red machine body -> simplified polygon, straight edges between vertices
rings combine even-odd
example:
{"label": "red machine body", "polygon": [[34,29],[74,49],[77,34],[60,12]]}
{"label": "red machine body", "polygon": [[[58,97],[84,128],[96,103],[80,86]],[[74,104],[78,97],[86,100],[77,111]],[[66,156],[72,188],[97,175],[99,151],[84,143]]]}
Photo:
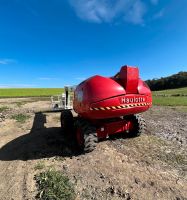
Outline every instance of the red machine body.
{"label": "red machine body", "polygon": [[108,78],[96,75],[88,79],[83,82],[76,88],[75,92],[74,105],[74,109],[77,113],[83,117],[91,120],[96,119],[100,119],[113,118],[133,114],[144,112],[150,108],[152,104],[152,99],[151,92],[147,85],[139,78],[139,72],[138,68],[131,67],[125,66],[120,69],[122,70],[115,76],[110,78]]}
{"label": "red machine body", "polygon": [[124,119],[124,115],[125,116],[131,115],[143,112],[147,110],[151,107],[152,103],[152,97],[151,92],[149,88],[146,83],[141,80],[139,76],[139,72],[138,68],[134,67],[127,66],[123,66],[118,74],[113,77],[109,77],[109,78],[96,75],[86,80],[78,85],[75,91],[74,104],[74,108],[75,112],[77,112],[79,116],[89,121],[97,127],[97,134],[99,138],[103,138],[109,135],[114,134],[120,132],[127,131],[133,128],[133,123],[129,120]]}
{"label": "red machine body", "polygon": [[120,71],[113,77],[105,77],[97,75],[90,78],[84,81],[78,85],[75,91],[74,96],[73,108],[77,115],[73,115],[72,110],[68,109],[61,110],[61,126],[67,137],[74,141],[80,150],[86,152],[90,152],[94,150],[99,140],[97,139],[104,139],[110,136],[120,133],[126,137],[137,137],[146,131],[146,124],[144,119],[138,114],[147,110],[152,106],[152,97],[151,92],[147,84],[140,79],[138,67],[123,66]]}

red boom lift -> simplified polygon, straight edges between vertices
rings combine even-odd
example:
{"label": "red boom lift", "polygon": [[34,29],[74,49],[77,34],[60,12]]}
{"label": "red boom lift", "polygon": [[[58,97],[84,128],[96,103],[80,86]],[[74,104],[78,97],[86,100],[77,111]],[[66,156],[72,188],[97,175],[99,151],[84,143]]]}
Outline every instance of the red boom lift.
{"label": "red boom lift", "polygon": [[138,114],[147,110],[152,106],[152,97],[151,92],[146,83],[139,78],[139,71],[137,67],[123,66],[120,71],[113,77],[108,78],[97,75],[90,78],[84,81],[77,86],[74,92],[73,110],[78,114],[74,118],[71,110],[63,110],[61,114],[61,125],[64,130],[65,134],[70,135],[75,139],[80,149],[86,152],[90,152],[94,150],[99,140],[118,133],[123,133],[130,137],[134,137],[138,136],[145,131],[146,127],[144,119]]}

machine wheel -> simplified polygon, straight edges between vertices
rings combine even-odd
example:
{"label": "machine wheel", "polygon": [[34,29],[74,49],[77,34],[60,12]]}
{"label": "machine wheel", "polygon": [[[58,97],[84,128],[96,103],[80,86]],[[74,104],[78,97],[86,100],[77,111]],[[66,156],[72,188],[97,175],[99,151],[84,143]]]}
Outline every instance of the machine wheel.
{"label": "machine wheel", "polygon": [[67,136],[68,136],[72,135],[74,128],[74,122],[72,112],[69,110],[63,110],[61,113],[61,127],[64,131],[66,135]]}
{"label": "machine wheel", "polygon": [[138,115],[131,115],[124,118],[132,122],[132,128],[130,128],[128,135],[130,137],[137,137],[144,133],[145,133],[146,129],[146,125],[145,121],[141,116],[137,114]]}
{"label": "machine wheel", "polygon": [[96,132],[96,128],[89,124],[86,120],[80,119],[78,119],[76,123],[76,138],[78,146],[80,150],[85,152],[87,153],[93,151],[96,147],[98,140],[97,134]]}

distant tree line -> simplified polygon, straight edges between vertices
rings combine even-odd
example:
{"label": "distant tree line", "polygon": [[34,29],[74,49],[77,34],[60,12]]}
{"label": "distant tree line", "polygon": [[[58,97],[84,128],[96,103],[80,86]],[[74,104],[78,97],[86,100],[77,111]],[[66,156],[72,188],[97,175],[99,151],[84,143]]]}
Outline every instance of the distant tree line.
{"label": "distant tree line", "polygon": [[148,80],[146,82],[150,88],[150,89],[154,91],[157,90],[172,89],[184,87],[187,87],[187,72],[179,72],[179,73],[166,77],[161,77],[160,79],[156,79]]}

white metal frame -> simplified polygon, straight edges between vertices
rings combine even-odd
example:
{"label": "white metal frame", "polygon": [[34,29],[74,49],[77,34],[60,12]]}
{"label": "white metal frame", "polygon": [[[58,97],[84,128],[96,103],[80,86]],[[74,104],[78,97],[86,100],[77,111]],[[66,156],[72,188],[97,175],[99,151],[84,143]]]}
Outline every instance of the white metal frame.
{"label": "white metal frame", "polygon": [[69,109],[73,109],[73,95],[75,87],[73,87],[65,86],[64,89],[64,93],[63,93],[60,95],[51,96],[51,104],[52,110],[56,110]]}

